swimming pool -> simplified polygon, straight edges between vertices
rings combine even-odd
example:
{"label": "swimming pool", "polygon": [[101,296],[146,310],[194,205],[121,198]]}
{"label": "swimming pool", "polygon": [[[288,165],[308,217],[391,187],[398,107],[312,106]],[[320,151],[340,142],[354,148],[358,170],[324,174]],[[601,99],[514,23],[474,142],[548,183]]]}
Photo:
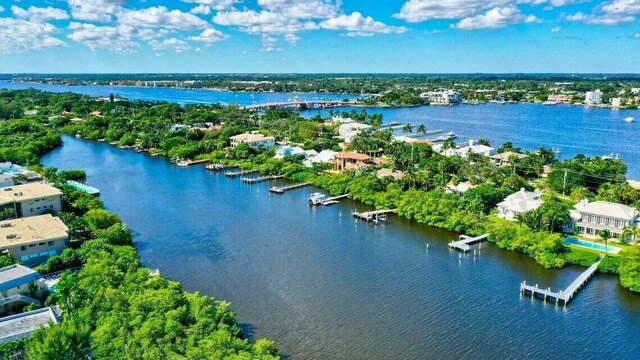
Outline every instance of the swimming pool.
{"label": "swimming pool", "polygon": [[577,239],[575,238],[567,237],[563,240],[565,244],[573,245],[587,248],[600,251],[616,254],[622,249],[617,247],[608,245],[606,246],[603,244],[590,242]]}

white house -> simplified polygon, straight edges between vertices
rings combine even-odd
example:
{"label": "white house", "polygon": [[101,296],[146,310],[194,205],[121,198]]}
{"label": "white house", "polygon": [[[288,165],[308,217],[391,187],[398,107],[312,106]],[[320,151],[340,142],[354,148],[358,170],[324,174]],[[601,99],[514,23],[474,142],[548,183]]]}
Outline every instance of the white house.
{"label": "white house", "polygon": [[432,147],[434,151],[448,157],[453,156],[459,156],[463,158],[467,158],[469,153],[473,153],[488,157],[492,155],[494,148],[476,143],[475,140],[470,140],[466,145],[455,148],[444,149],[443,144],[438,144]]}
{"label": "white house", "polygon": [[275,137],[270,136],[266,136],[256,132],[249,132],[229,137],[230,139],[231,147],[235,147],[243,143],[247,144],[252,148],[256,150],[263,149],[269,149],[275,146]]}
{"label": "white house", "polygon": [[580,234],[586,237],[591,237],[595,238],[599,236],[600,231],[609,230],[612,238],[619,238],[625,226],[638,226],[638,211],[631,207],[622,204],[602,201],[589,202],[586,198],[577,204],[571,214],[572,221],[565,226],[565,230],[569,232],[576,230]]}
{"label": "white house", "polygon": [[345,143],[349,143],[359,134],[364,130],[372,128],[372,126],[365,124],[354,122],[346,123],[339,126],[338,130],[340,138],[344,140]]}
{"label": "white house", "polygon": [[277,149],[274,157],[279,159],[292,156],[303,156],[306,158],[319,154],[314,150],[305,150],[299,147],[283,146]]}
{"label": "white house", "polygon": [[445,192],[447,193],[451,193],[462,196],[465,193],[469,190],[473,188],[478,187],[477,186],[468,181],[464,181],[466,182],[461,182],[457,184],[449,183],[446,187]]}
{"label": "white house", "polygon": [[443,91],[433,91],[427,92],[420,94],[420,97],[428,99],[430,103],[435,104],[458,104],[461,100],[460,95],[458,92],[451,90],[445,90]]}
{"label": "white house", "polygon": [[597,90],[593,91],[587,91],[585,94],[585,104],[591,106],[596,105],[600,105],[602,102],[602,94],[600,90]]}
{"label": "white house", "polygon": [[308,157],[303,163],[308,167],[312,167],[314,164],[319,163],[334,163],[337,152],[330,150],[324,150],[317,154],[318,155]]}
{"label": "white house", "polygon": [[517,219],[517,215],[529,212],[536,209],[541,206],[543,202],[540,197],[541,192],[537,191],[533,192],[526,191],[523,187],[521,190],[508,196],[501,202],[497,205],[498,211],[497,216],[504,219],[514,221]]}

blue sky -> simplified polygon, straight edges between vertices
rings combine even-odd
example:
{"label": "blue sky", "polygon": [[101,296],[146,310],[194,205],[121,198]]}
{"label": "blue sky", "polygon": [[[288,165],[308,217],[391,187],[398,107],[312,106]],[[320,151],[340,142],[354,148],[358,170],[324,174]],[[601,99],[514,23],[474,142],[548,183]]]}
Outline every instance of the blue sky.
{"label": "blue sky", "polygon": [[640,0],[327,0],[0,0],[0,73],[41,72],[387,72],[450,73],[473,72],[563,72],[576,73],[595,72],[640,73]]}

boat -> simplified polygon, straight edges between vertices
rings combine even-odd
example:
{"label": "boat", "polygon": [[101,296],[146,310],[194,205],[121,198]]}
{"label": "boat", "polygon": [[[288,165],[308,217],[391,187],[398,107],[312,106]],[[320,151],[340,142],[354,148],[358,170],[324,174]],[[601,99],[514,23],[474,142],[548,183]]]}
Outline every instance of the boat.
{"label": "boat", "polygon": [[633,117],[629,116],[631,117],[626,117],[624,120],[624,121],[629,123],[634,122],[634,117]]}
{"label": "boat", "polygon": [[75,135],[76,138],[80,139],[82,136],[80,132],[77,132]]}
{"label": "boat", "polygon": [[312,206],[318,205],[326,200],[326,195],[319,193],[316,192],[311,194],[308,199],[309,205],[314,205]]}
{"label": "boat", "polygon": [[208,170],[221,170],[225,168],[225,165],[219,163],[215,163],[213,164],[209,164],[204,167]]}

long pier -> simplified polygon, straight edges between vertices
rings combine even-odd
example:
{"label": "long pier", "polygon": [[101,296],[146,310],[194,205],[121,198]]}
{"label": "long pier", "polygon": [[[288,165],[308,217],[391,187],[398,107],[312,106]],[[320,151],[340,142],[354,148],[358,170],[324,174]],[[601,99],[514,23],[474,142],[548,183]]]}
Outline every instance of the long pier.
{"label": "long pier", "polygon": [[393,213],[398,209],[387,209],[383,210],[378,210],[366,212],[362,212],[352,211],[352,216],[360,219],[377,223],[380,221],[386,221],[386,217],[388,213]]}
{"label": "long pier", "polygon": [[536,295],[542,297],[545,302],[547,298],[554,299],[556,304],[562,301],[565,306],[575,295],[594,275],[603,258],[601,255],[598,260],[576,278],[566,289],[554,292],[549,288],[545,289],[539,288],[537,283],[535,286],[527,285],[525,281],[521,282],[520,291],[523,294],[530,293],[533,299]]}
{"label": "long pier", "polygon": [[244,183],[252,184],[257,183],[263,182],[271,180],[279,179],[283,177],[282,175],[270,175],[272,176],[254,177],[242,177],[241,180]]}
{"label": "long pier", "polygon": [[484,241],[488,238],[489,234],[485,234],[480,236],[475,237],[471,237],[466,235],[460,235],[460,240],[452,242],[448,244],[449,247],[463,252],[464,253],[468,252],[471,249],[469,245],[480,242]]}
{"label": "long pier", "polygon": [[258,104],[248,105],[241,107],[241,109],[252,110],[275,109],[291,107],[294,107],[302,109],[320,108],[335,107],[341,107],[350,106],[355,104],[351,102],[347,102],[336,100],[315,100],[311,101],[301,100],[294,100],[292,101],[287,101],[266,103]]}
{"label": "long pier", "polygon": [[227,172],[226,171],[225,176],[230,177],[234,177],[249,174],[256,173],[260,171],[259,169],[254,169],[250,170],[246,170],[233,172]]}
{"label": "long pier", "polygon": [[346,198],[351,194],[344,194],[337,196],[328,198],[319,203],[320,205],[327,206],[335,204],[339,202],[338,200],[345,198]]}
{"label": "long pier", "polygon": [[182,166],[184,167],[199,164],[206,163],[210,161],[207,159],[201,159],[199,160],[186,160],[180,161],[176,163],[178,166]]}
{"label": "long pier", "polygon": [[287,191],[303,187],[308,186],[312,184],[311,182],[305,182],[303,183],[299,183],[291,185],[279,187],[275,186],[270,188],[269,191],[274,193],[281,194],[282,194]]}

